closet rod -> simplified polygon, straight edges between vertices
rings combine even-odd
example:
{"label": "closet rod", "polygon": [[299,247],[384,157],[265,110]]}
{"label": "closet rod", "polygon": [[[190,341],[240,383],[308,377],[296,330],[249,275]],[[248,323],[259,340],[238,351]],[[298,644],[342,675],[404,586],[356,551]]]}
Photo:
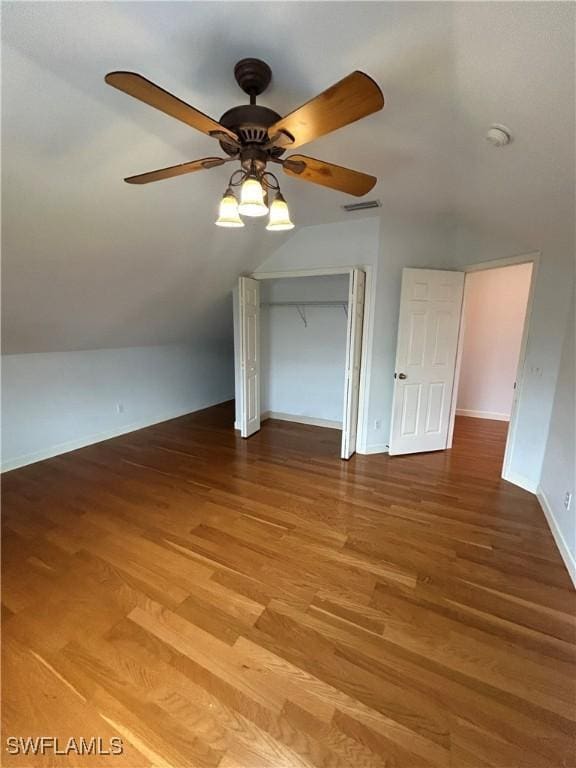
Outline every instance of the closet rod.
{"label": "closet rod", "polygon": [[292,301],[270,302],[262,302],[261,306],[347,306],[347,300],[341,300],[339,301]]}
{"label": "closet rod", "polygon": [[339,301],[302,301],[266,302],[262,302],[261,306],[266,306],[271,307],[275,306],[294,307],[296,308],[305,327],[307,327],[307,319],[305,309],[307,306],[326,307],[342,307],[346,316],[348,315],[348,302],[344,300]]}

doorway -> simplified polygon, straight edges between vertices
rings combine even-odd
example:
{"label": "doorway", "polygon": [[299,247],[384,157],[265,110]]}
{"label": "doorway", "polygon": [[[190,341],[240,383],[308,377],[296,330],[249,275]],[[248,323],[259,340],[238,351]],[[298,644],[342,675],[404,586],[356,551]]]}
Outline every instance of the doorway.
{"label": "doorway", "polygon": [[[505,448],[503,463],[498,460],[502,478],[521,485],[510,469],[516,448],[518,404],[522,389],[525,353],[539,253],[529,254],[472,265],[462,270],[404,268],[402,277],[389,452],[391,456],[449,449],[452,445],[456,418],[481,426],[497,425],[491,432],[502,434],[500,448]],[[480,392],[485,400],[468,399],[472,392]],[[496,379],[497,391],[492,391],[486,382]],[[479,332],[488,333],[481,345],[477,339]],[[486,272],[488,277],[477,280],[473,275]],[[466,338],[472,351],[463,354]],[[477,354],[479,348],[486,351],[486,360]],[[508,267],[521,267],[517,271],[503,272]],[[482,290],[471,293],[476,284],[483,286]],[[470,361],[476,361],[477,368],[469,370]],[[479,315],[480,306],[485,315]],[[487,377],[489,363],[491,375]],[[461,373],[463,386],[460,392]]]}
{"label": "doorway", "polygon": [[533,274],[533,262],[524,262],[468,272],[465,276],[457,371],[454,394],[455,434],[485,434],[488,441],[492,442],[494,455],[500,465],[501,475],[506,476],[507,446],[512,418],[515,411],[519,393],[527,313],[529,307]]}

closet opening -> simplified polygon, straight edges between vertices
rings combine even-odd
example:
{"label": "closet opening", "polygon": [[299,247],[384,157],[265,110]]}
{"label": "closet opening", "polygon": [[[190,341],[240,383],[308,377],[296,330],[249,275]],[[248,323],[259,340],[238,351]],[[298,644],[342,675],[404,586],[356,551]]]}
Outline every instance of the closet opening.
{"label": "closet opening", "polygon": [[344,398],[349,277],[344,275],[282,278],[263,281],[261,285],[261,420],[272,418],[342,430]]}
{"label": "closet opening", "polygon": [[365,317],[365,272],[355,267],[339,271],[331,270],[327,273],[272,273],[240,278],[235,304],[236,427],[244,438],[256,433],[268,418],[339,430],[342,434],[341,457],[347,459],[356,451],[359,415],[363,406],[363,376],[362,353]]}

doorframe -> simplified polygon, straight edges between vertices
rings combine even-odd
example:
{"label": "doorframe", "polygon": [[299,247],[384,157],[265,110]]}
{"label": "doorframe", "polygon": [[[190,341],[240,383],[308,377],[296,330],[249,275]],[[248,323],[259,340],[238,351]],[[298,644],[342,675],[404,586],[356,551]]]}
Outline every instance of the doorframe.
{"label": "doorframe", "polygon": [[368,402],[369,392],[370,356],[369,352],[371,348],[374,323],[373,269],[372,265],[361,265],[327,267],[293,270],[285,270],[261,272],[254,272],[246,276],[259,280],[304,277],[339,275],[348,275],[350,281],[354,269],[360,269],[366,274],[365,285],[365,297],[360,375],[359,398],[356,453],[362,454],[366,452],[368,428]]}
{"label": "doorframe", "polygon": [[[462,306],[458,338],[456,362],[453,386],[447,449],[452,448],[461,365],[464,337],[466,297],[466,275],[470,273],[502,268],[527,263],[532,263],[532,270],[525,315],[516,376],[516,396],[511,413],[501,476],[505,480],[524,487],[513,474],[510,467],[516,439],[518,407],[526,371],[525,372],[526,355],[536,281],[541,254],[540,250],[524,254],[471,264],[466,266],[461,269],[465,274]],[[532,487],[525,490],[533,491]]]}

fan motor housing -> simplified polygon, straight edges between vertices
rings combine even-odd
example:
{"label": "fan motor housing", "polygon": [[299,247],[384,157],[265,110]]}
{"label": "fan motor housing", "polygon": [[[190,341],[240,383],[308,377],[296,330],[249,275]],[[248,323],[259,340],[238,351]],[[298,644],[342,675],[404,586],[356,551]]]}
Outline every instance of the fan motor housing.
{"label": "fan motor housing", "polygon": [[[262,145],[268,142],[268,128],[281,119],[280,115],[274,111],[264,106],[253,104],[245,104],[230,109],[223,114],[219,122],[227,128],[233,131],[240,139],[242,145]],[[224,152],[232,156],[237,154],[237,149],[220,140],[220,145]],[[284,152],[283,148],[275,147],[269,150],[270,156],[278,157]]]}

